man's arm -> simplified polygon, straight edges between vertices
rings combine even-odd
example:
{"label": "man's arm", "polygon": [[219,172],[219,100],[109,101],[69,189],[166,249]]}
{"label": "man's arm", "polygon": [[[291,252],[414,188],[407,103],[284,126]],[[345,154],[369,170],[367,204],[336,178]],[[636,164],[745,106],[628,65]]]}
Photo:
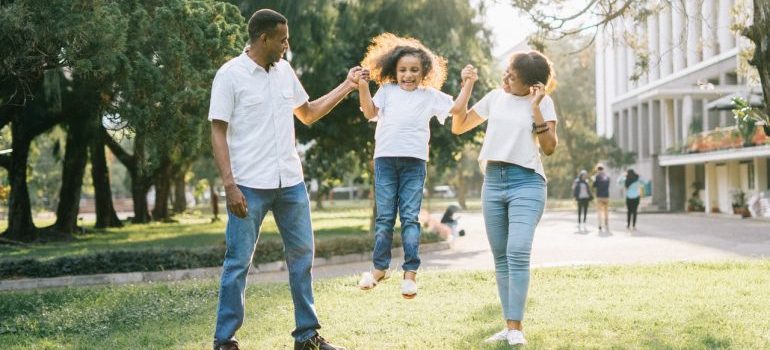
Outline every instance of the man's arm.
{"label": "man's arm", "polygon": [[355,67],[350,69],[347,77],[344,81],[331,91],[325,95],[315,100],[306,103],[294,109],[294,113],[301,122],[306,125],[310,125],[323,117],[327,114],[349,93],[358,88],[358,79],[356,75],[361,69],[361,67]]}
{"label": "man's arm", "polygon": [[226,201],[228,210],[238,217],[242,218],[246,217],[248,210],[246,199],[234,181],[226,138],[228,123],[220,120],[212,120],[211,125],[212,134],[211,139],[215,161],[218,170],[226,191]]}

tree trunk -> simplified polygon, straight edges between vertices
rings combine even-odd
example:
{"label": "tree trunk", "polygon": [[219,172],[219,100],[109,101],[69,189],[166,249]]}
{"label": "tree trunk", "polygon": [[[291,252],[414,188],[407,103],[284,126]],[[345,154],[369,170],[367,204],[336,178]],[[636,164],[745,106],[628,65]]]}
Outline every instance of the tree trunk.
{"label": "tree trunk", "polygon": [[761,82],[765,103],[765,112],[770,114],[770,38],[768,38],[770,31],[770,2],[766,0],[754,0],[754,15],[753,24],[744,30],[743,34],[754,42],[756,46],[755,53],[749,63],[753,65],[757,68]]}
{"label": "tree trunk", "polygon": [[149,207],[147,199],[147,195],[150,185],[144,164],[144,138],[138,134],[134,142],[133,170],[129,172],[132,181],[132,194],[134,213],[133,223],[146,223],[150,222],[151,218],[149,211]]}
{"label": "tree trunk", "polygon": [[182,213],[187,210],[186,193],[186,189],[185,176],[186,170],[181,169],[172,175],[174,179],[174,200],[173,209],[175,213]]}
{"label": "tree trunk", "polygon": [[169,207],[169,198],[171,187],[171,167],[169,159],[161,159],[160,168],[155,179],[155,205],[152,212],[153,220],[158,221],[164,221],[170,218],[168,207]]}
{"label": "tree trunk", "polygon": [[96,221],[95,228],[119,227],[123,226],[114,209],[110,185],[110,176],[105,154],[105,135],[101,132],[97,132],[92,139],[90,146],[90,153],[92,166],[91,171],[95,195],[95,199]]}
{"label": "tree trunk", "polygon": [[8,227],[4,233],[3,238],[16,241],[29,242],[39,239],[39,230],[34,226],[31,213],[31,206],[27,184],[27,163],[30,146],[32,139],[27,137],[20,129],[19,123],[15,122],[11,124],[12,130],[12,149],[10,167],[8,170],[9,182],[11,188],[9,196],[8,223]]}
{"label": "tree trunk", "polygon": [[212,216],[213,214],[212,222],[219,221],[218,214],[219,213],[218,208],[218,194],[215,188],[213,179],[209,179],[210,198],[210,202],[212,207]]}
{"label": "tree trunk", "polygon": [[316,194],[316,209],[323,209],[323,201],[324,197],[328,194],[328,191],[326,191],[322,190],[322,186],[319,181],[318,191],[317,189]]}
{"label": "tree trunk", "polygon": [[80,231],[78,224],[79,207],[82,188],[83,178],[87,161],[87,150],[90,139],[86,124],[80,119],[76,119],[69,123],[66,142],[59,202],[57,208],[56,215],[57,219],[51,229],[57,234],[68,236]]}

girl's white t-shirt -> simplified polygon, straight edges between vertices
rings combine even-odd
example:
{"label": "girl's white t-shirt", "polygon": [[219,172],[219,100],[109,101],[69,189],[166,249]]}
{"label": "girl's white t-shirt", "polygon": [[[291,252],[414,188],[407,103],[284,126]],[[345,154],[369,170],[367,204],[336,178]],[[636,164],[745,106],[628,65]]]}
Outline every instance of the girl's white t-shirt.
{"label": "girl's white t-shirt", "polygon": [[413,157],[428,161],[428,147],[430,136],[429,122],[434,115],[443,126],[453,104],[452,96],[431,87],[420,87],[412,91],[407,91],[401,88],[396,84],[390,83],[381,86],[373,97],[374,105],[379,109],[378,116],[369,120],[377,123],[375,138],[375,147],[374,158],[383,157]]}
{"label": "girl's white t-shirt", "polygon": [[[488,121],[483,145],[478,160],[487,161],[498,161],[512,163],[527,168],[532,169],[546,179],[535,134],[533,130],[532,96],[517,96],[506,92],[500,87],[488,93],[478,102],[472,108],[480,117]],[[540,109],[545,121],[557,121],[554,104],[550,96],[545,96],[540,103]]]}

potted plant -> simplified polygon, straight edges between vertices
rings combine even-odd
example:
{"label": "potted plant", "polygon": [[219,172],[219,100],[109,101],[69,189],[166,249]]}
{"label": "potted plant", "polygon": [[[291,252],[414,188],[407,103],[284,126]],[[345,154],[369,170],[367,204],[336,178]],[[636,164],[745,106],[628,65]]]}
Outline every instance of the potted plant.
{"label": "potted plant", "polygon": [[750,212],[749,212],[747,203],[746,198],[746,193],[741,189],[737,189],[739,190],[734,191],[732,205],[734,214],[739,214],[742,218],[746,218],[751,216]]}
{"label": "potted plant", "polygon": [[691,187],[693,190],[693,192],[688,200],[688,211],[693,212],[705,212],[705,207],[702,201],[699,196],[699,192],[703,189],[703,185],[698,180],[692,183]]}
{"label": "potted plant", "polygon": [[757,122],[761,123],[765,135],[770,136],[770,117],[759,108],[752,107],[746,99],[739,97],[737,97],[732,100],[734,106],[733,113],[737,122],[740,120],[750,120],[753,127]]}

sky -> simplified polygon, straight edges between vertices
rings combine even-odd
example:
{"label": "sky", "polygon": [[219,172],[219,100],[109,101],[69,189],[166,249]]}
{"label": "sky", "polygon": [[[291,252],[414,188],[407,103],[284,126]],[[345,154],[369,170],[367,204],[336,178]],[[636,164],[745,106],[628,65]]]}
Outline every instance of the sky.
{"label": "sky", "polygon": [[[519,14],[519,10],[510,5],[508,1],[502,0],[491,1],[487,0],[488,9],[486,16],[487,26],[493,31],[493,40],[494,46],[492,55],[497,56],[501,54],[526,38],[530,33],[534,32],[536,28],[526,16]],[[472,5],[476,5],[480,0],[470,0]]]}

